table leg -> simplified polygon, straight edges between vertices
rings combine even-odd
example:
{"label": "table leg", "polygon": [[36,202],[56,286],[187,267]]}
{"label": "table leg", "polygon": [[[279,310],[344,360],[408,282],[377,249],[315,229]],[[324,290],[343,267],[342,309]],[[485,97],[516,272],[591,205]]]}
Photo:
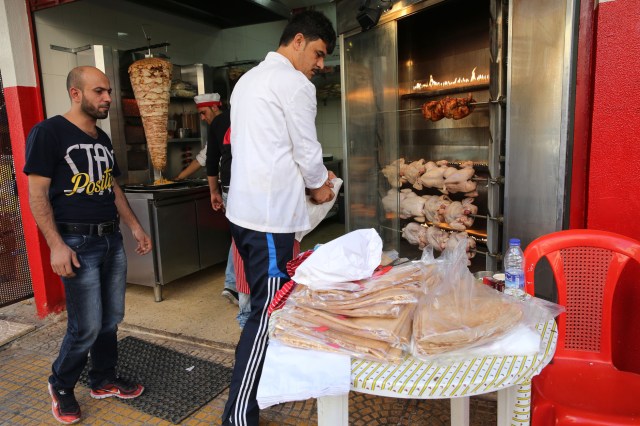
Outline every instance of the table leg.
{"label": "table leg", "polygon": [[332,396],[326,396],[318,398],[317,401],[318,426],[348,426],[348,394]]}
{"label": "table leg", "polygon": [[160,302],[163,300],[162,297],[162,287],[160,284],[156,283],[154,286],[154,294],[155,302]]}
{"label": "table leg", "polygon": [[451,426],[468,426],[469,424],[470,412],[469,407],[470,397],[459,397],[450,399],[451,409]]}
{"label": "table leg", "polygon": [[523,426],[528,426],[530,421],[531,399],[531,382],[520,385],[515,385],[498,391],[497,416],[498,426],[512,425]]}

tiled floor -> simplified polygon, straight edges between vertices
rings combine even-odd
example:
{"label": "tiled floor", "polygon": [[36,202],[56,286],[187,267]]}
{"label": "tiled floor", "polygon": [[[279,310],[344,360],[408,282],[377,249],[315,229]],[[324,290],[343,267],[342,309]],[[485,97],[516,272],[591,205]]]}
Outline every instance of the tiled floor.
{"label": "tiled floor", "polygon": [[[36,319],[32,300],[0,309],[0,320],[35,327],[35,331],[26,334],[0,347],[0,425],[57,425],[50,412],[50,398],[45,387],[51,363],[57,354],[66,324],[64,315],[50,316],[43,320]],[[355,426],[381,426],[386,425],[417,426],[450,425],[449,400],[413,400],[377,397],[351,392],[349,400],[349,424]],[[223,339],[193,337],[183,328],[159,330],[144,324],[137,324],[135,316],[128,312],[119,334],[121,338],[131,335],[204,359],[228,366],[233,366],[234,346]],[[76,395],[82,408],[83,418],[82,425],[170,425],[165,421],[142,413],[116,400],[95,400],[89,397],[88,390],[79,385],[76,389]],[[260,426],[317,425],[316,401],[312,399],[278,405],[261,411]],[[182,425],[218,425],[228,394],[227,390],[184,420]],[[496,403],[494,399],[471,397],[471,425],[476,426],[492,425],[496,423]],[[314,235],[310,234],[303,242],[303,250],[341,235],[342,231],[339,225],[330,223]],[[156,304],[150,296],[135,301],[139,310],[148,305],[155,310],[171,299]],[[176,301],[175,312],[184,312],[180,300],[180,292],[168,293]],[[216,321],[213,310],[203,310],[203,315],[211,321]],[[203,297],[207,300],[220,295],[210,289]],[[167,322],[190,321],[205,321],[176,317]],[[170,305],[164,305],[163,316],[168,315]],[[130,298],[128,289],[128,310],[135,299]],[[229,304],[228,309],[238,309]]]}
{"label": "tiled floor", "polygon": [[[50,399],[46,390],[46,379],[49,374],[51,362],[57,353],[65,325],[64,321],[46,325],[0,349],[0,425],[32,425],[57,424],[50,414]],[[412,400],[377,397],[351,392],[349,404],[349,425],[361,426],[404,425],[408,426],[449,425],[449,400]],[[77,386],[76,395],[82,408],[84,425],[170,425],[170,423],[140,412],[116,400],[95,400],[89,397],[87,388]],[[260,426],[317,425],[316,404],[315,399],[277,405],[261,412]],[[137,337],[198,357],[229,366],[233,364],[233,353],[228,350],[192,345],[185,341],[163,339],[146,335],[137,335]],[[182,425],[217,425],[227,397],[227,390],[183,421]],[[471,409],[471,424],[481,426],[495,424],[496,418],[495,400],[472,398]],[[121,332],[121,337],[135,333]]]}
{"label": "tiled floor", "polygon": [[23,335],[28,333],[33,330],[35,326],[0,319],[0,347],[18,338]]}

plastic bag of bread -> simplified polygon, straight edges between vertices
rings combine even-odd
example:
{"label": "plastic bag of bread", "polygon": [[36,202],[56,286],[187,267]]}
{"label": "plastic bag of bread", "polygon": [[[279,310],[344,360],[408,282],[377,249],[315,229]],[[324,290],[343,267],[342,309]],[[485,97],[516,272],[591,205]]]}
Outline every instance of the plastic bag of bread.
{"label": "plastic bag of bread", "polygon": [[284,308],[273,313],[269,322],[269,337],[291,346],[346,354],[354,357],[382,362],[398,363],[402,361],[408,351],[411,337],[411,322],[415,305],[403,305],[400,314],[397,318],[381,318],[369,317],[353,318],[330,314],[320,310],[306,309],[287,304]]}
{"label": "plastic bag of bread", "polygon": [[372,306],[381,304],[396,305],[410,303],[417,303],[420,298],[435,281],[432,272],[436,271],[434,265],[427,265],[421,262],[414,262],[392,267],[384,267],[375,273],[372,277],[354,282],[354,290],[314,290],[307,286],[299,285],[291,296],[291,303],[307,307],[329,310],[350,309],[368,309]]}
{"label": "plastic bag of bread", "polygon": [[445,353],[482,344],[505,333],[518,324],[523,317],[524,309],[522,302],[476,282],[467,267],[466,242],[463,238],[453,250],[445,250],[437,263],[439,284],[420,302],[414,319],[413,332],[412,353],[415,357],[427,359],[431,356]]}
{"label": "plastic bag of bread", "polygon": [[167,130],[172,68],[172,63],[160,58],[146,58],[133,62],[128,69],[131,83],[140,112],[147,142],[147,147],[154,169],[165,170],[167,157],[167,141],[168,135]]}

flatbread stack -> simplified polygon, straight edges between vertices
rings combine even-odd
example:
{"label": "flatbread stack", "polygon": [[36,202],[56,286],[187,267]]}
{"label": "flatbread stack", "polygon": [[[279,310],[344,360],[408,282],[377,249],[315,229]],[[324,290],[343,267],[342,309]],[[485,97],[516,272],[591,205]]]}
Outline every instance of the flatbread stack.
{"label": "flatbread stack", "polygon": [[334,290],[315,291],[303,285],[297,285],[283,309],[274,312],[269,323],[270,337],[292,346],[343,353],[382,362],[401,362],[411,342],[412,322],[414,311],[420,299],[424,296],[431,269],[423,264],[408,264],[392,269],[384,275],[360,281],[360,291]]}
{"label": "flatbread stack", "polygon": [[132,63],[128,70],[135,97],[141,114],[147,145],[151,159],[154,168],[161,171],[165,169],[167,158],[167,127],[172,69],[172,63],[160,58],[145,58]]}
{"label": "flatbread stack", "polygon": [[435,355],[466,347],[478,345],[490,339],[505,333],[519,322],[523,315],[522,308],[516,300],[502,295],[487,287],[473,282],[473,287],[468,298],[455,291],[431,297],[428,303],[417,311],[413,325],[414,346],[413,351],[416,357]]}
{"label": "flatbread stack", "polygon": [[377,318],[369,317],[351,318],[343,316],[334,316],[318,310],[308,310],[295,307],[287,308],[274,312],[269,322],[270,337],[291,346],[348,354],[375,361],[397,363],[401,362],[411,338],[411,319],[415,305],[404,305],[401,314],[398,318]]}
{"label": "flatbread stack", "polygon": [[317,309],[330,313],[355,317],[368,316],[397,317],[399,313],[397,307],[404,304],[414,304],[418,302],[421,295],[428,291],[433,280],[433,269],[431,265],[425,265],[421,263],[410,263],[393,268],[386,274],[358,281],[360,287],[359,291],[337,290],[314,290],[302,285],[297,286],[290,298],[291,303],[303,307]]}

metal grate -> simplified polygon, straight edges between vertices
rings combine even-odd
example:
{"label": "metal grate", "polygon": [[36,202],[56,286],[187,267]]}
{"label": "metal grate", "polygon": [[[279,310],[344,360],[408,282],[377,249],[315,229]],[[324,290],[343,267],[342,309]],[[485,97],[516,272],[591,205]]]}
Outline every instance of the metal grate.
{"label": "metal grate", "polygon": [[33,294],[31,277],[28,264],[17,190],[11,145],[10,141],[9,128],[1,72],[0,75],[0,307],[31,297]]}
{"label": "metal grate", "polygon": [[600,352],[601,338],[602,311],[604,291],[607,275],[612,259],[612,252],[606,249],[590,247],[576,247],[568,249],[561,250],[567,291],[566,306],[567,313],[566,317],[565,348],[574,350]]}

